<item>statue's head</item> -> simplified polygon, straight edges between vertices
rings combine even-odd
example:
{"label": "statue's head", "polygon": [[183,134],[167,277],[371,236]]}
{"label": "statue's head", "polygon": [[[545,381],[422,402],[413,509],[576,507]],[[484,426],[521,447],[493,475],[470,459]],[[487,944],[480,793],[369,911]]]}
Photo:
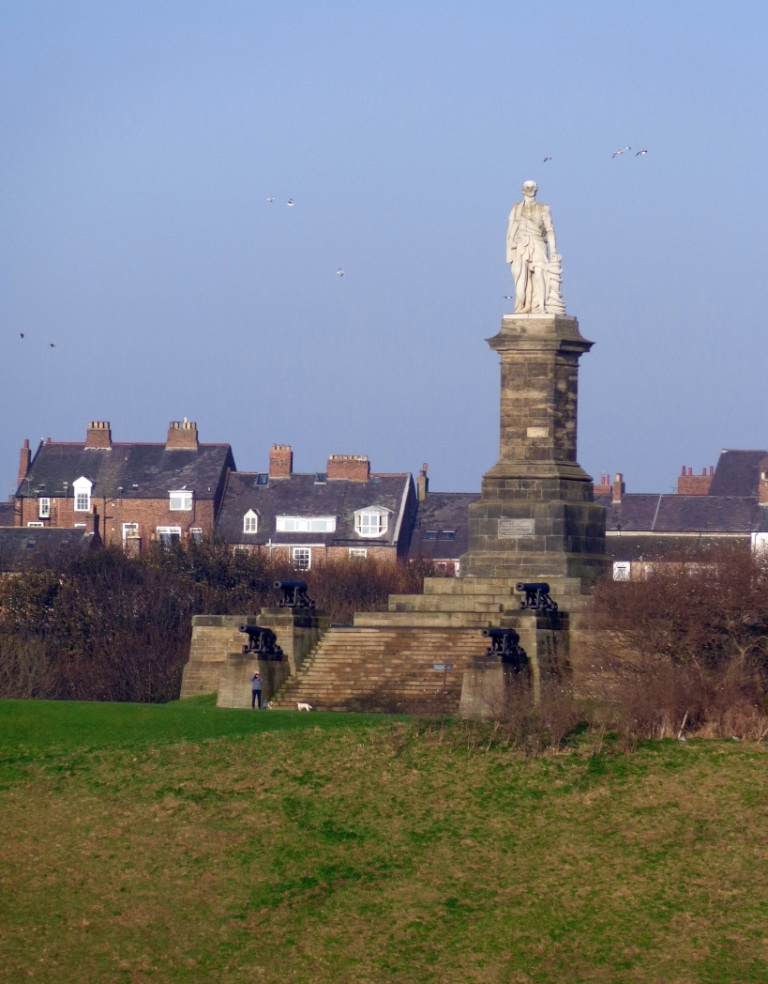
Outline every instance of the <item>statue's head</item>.
{"label": "statue's head", "polygon": [[532,180],[526,180],[522,186],[522,192],[525,197],[535,197],[538,189],[537,183]]}

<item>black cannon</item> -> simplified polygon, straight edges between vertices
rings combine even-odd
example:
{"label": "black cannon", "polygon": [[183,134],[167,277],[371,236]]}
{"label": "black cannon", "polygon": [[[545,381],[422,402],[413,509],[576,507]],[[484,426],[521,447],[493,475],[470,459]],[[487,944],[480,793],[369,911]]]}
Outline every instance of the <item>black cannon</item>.
{"label": "black cannon", "polygon": [[516,590],[525,593],[525,599],[521,603],[521,608],[543,612],[555,612],[559,609],[557,603],[552,600],[549,593],[550,587],[548,583],[544,582],[521,582],[516,585]]}
{"label": "black cannon", "polygon": [[279,602],[279,607],[289,607],[311,609],[315,609],[315,601],[310,598],[307,594],[307,582],[300,580],[283,580],[274,582],[274,588],[282,591],[282,596]]}
{"label": "black cannon", "polygon": [[514,664],[518,669],[527,664],[527,655],[524,650],[519,644],[519,635],[513,628],[487,628],[482,630],[482,635],[490,640],[491,644],[486,651],[486,656],[501,656],[502,662]]}
{"label": "black cannon", "polygon": [[283,651],[277,643],[276,636],[273,630],[257,626],[241,625],[239,631],[248,634],[248,644],[243,647],[243,653],[255,653],[259,659],[270,661],[280,661],[283,657]]}

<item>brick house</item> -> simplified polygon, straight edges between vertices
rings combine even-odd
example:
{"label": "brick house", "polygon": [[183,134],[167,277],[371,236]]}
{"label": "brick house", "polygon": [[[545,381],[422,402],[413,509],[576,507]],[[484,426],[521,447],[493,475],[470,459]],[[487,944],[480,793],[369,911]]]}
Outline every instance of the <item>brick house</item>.
{"label": "brick house", "polygon": [[229,472],[236,467],[229,444],[199,444],[196,423],[185,420],[171,423],[165,444],[113,442],[109,422],[91,421],[84,443],[42,442],[33,457],[27,440],[21,452],[18,488],[15,497],[15,526],[30,528],[86,528],[94,508],[100,517],[102,541],[107,545],[120,544],[133,551],[140,551],[142,544],[152,540],[171,542],[212,534]]}
{"label": "brick house", "polygon": [[290,444],[271,447],[268,472],[259,473],[233,472],[229,475],[216,525],[216,534],[239,549],[264,550],[289,558],[297,569],[307,569],[326,559],[345,557],[373,557],[394,561],[406,556],[416,508],[415,490],[410,474],[380,474],[371,472],[368,456],[330,455],[324,473],[297,473],[293,471],[293,454]]}
{"label": "brick house", "polygon": [[65,555],[80,554],[102,544],[98,527],[99,523],[97,512],[93,511],[88,518],[86,528],[36,528],[0,527],[0,575],[23,569],[30,560],[55,563],[56,559]]}
{"label": "brick house", "polygon": [[722,450],[716,468],[704,469],[700,475],[694,475],[690,469],[683,468],[675,493],[627,494],[622,475],[618,474],[612,483],[606,475],[595,488],[595,500],[606,507],[606,543],[616,580],[639,576],[652,565],[693,556],[699,559],[718,546],[727,543],[754,550],[768,548],[768,451]]}
{"label": "brick house", "polygon": [[468,549],[468,512],[470,504],[479,500],[479,493],[467,493],[429,492],[427,464],[423,464],[417,482],[417,513],[408,554],[410,562],[427,561],[433,563],[438,572],[456,576],[460,573],[460,558]]}

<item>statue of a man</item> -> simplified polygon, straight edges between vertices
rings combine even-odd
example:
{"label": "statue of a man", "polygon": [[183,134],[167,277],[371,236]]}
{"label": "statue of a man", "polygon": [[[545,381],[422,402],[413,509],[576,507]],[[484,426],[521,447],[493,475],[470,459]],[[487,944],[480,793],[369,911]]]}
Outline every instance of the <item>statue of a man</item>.
{"label": "statue of a man", "polygon": [[560,292],[561,270],[561,257],[557,254],[555,234],[549,206],[536,202],[537,183],[529,179],[522,184],[523,200],[514,205],[510,214],[507,236],[507,262],[511,264],[511,271],[515,286],[515,313],[557,314],[564,313],[565,309]]}

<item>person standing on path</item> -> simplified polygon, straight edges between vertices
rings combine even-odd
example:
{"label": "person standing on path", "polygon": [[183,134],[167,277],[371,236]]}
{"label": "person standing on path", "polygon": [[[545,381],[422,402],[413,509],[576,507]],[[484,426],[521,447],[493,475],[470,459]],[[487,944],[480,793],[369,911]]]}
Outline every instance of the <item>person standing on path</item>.
{"label": "person standing on path", "polygon": [[262,680],[259,672],[257,670],[252,677],[252,709],[255,709],[258,702],[258,709],[261,709],[262,685]]}

